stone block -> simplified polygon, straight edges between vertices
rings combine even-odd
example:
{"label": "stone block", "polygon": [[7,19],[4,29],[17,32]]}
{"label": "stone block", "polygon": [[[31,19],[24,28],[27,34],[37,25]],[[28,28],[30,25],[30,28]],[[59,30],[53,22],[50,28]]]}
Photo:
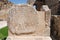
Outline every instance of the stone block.
{"label": "stone block", "polygon": [[[50,28],[48,24],[50,24],[49,22],[51,21],[49,21],[50,19],[47,19],[50,18],[49,12],[46,11],[46,12],[45,11],[36,11],[36,9],[34,9],[32,6],[29,5],[13,5],[12,8],[9,10],[9,16],[8,17],[9,34],[11,36],[15,35],[18,36],[18,35],[31,35],[34,36],[34,35],[37,36],[38,34],[39,36],[50,36]],[[48,23],[45,21],[48,20]],[[49,15],[49,17],[45,15]],[[47,26],[46,26],[46,23],[47,23]],[[47,18],[48,17],[48,18]],[[11,34],[11,35],[10,34]]]}

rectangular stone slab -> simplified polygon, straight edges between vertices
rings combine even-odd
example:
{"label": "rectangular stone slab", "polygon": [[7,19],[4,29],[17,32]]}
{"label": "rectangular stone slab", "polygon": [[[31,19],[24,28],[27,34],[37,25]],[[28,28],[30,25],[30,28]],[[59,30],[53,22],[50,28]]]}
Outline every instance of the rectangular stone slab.
{"label": "rectangular stone slab", "polygon": [[[39,36],[50,36],[50,28],[49,25],[48,26],[46,26],[46,20],[48,20],[48,23],[47,24],[49,24],[50,22],[49,19],[47,19],[46,15],[48,15],[50,16],[48,12],[45,12],[45,11],[36,11],[36,9],[33,8],[32,6],[29,5],[15,5],[11,8],[11,10],[9,11],[9,15],[8,18],[9,20],[8,20],[8,26],[9,26],[9,34],[10,36],[14,36],[15,35],[18,36],[18,35],[33,35],[33,36],[35,35],[36,37],[38,34]],[[13,35],[13,34],[15,34]],[[27,10],[27,11],[26,11]],[[49,17],[50,18],[50,17]],[[17,35],[16,34],[17,34]]]}

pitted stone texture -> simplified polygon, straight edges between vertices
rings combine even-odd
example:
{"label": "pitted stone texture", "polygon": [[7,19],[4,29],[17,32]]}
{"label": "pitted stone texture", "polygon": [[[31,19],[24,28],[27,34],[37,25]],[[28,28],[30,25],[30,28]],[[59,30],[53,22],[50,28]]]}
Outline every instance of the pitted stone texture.
{"label": "pitted stone texture", "polygon": [[[20,35],[19,34],[23,34],[23,35],[26,34],[27,35],[29,34],[29,35],[40,35],[40,36],[49,36],[50,35],[50,28],[45,26],[45,17],[46,16],[44,11],[40,11],[40,12],[35,10],[34,8],[28,5],[15,5],[11,8],[11,10],[9,11],[8,24],[10,30],[9,31],[10,32],[9,35],[12,34],[11,36],[13,35],[12,33]],[[11,32],[13,32],[11,33]]]}
{"label": "pitted stone texture", "polygon": [[12,6],[14,7],[10,10],[9,15],[9,23],[8,21],[9,25],[8,25],[10,29],[13,33],[21,34],[19,33],[30,33],[35,31],[35,29],[38,25],[38,16],[36,11],[31,7],[26,5],[22,5],[18,6],[14,5],[16,6]]}

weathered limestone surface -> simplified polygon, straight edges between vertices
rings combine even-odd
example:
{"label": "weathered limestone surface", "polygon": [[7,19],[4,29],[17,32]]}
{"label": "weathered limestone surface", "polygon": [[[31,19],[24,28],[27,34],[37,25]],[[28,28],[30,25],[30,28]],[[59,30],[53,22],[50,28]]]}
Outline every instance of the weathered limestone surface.
{"label": "weathered limestone surface", "polygon": [[[8,25],[12,32],[13,31],[15,33],[14,31],[16,31],[17,34],[21,34],[21,33],[30,33],[30,32],[35,32],[35,29],[38,26],[38,17],[37,16],[39,16],[37,15],[37,12],[35,12],[35,10],[33,8],[26,5],[21,5],[21,6],[13,6],[14,8],[13,8],[10,10],[10,13],[9,13],[9,22],[10,24]],[[12,27],[12,26],[14,26]],[[14,29],[14,31],[13,30]],[[29,9],[30,9],[30,10]],[[10,26],[9,25],[10,25]],[[11,28],[12,28],[12,29]]]}
{"label": "weathered limestone surface", "polygon": [[60,15],[53,15],[52,18],[51,30],[52,35],[58,40],[60,40]]}
{"label": "weathered limestone surface", "polygon": [[[22,36],[26,36],[27,37],[27,36],[47,36],[50,37],[50,22],[49,21],[51,20],[49,18],[50,18],[50,14],[49,13],[50,13],[49,11],[36,11],[36,9],[33,8],[32,6],[26,4],[26,5],[13,5],[12,8],[9,10],[9,14],[8,15],[9,36],[11,36],[14,37],[15,35],[16,37],[20,37],[21,36],[22,37]],[[47,16],[48,16],[48,19]],[[43,38],[42,39],[44,40]],[[18,36],[18,35],[20,35]],[[34,40],[36,40],[34,39]],[[48,15],[49,15],[49,16]],[[48,38],[49,39],[49,38]],[[24,39],[23,39],[24,40]],[[39,39],[38,40],[39,40]]]}
{"label": "weathered limestone surface", "polygon": [[[49,31],[51,30],[47,30],[48,29],[50,28],[48,27],[46,27],[45,24],[45,12],[43,11],[38,12],[32,7],[28,5],[23,5],[17,6],[19,5],[15,6],[17,5],[13,6],[11,10],[9,12],[9,16],[8,25],[11,32],[14,33],[18,34],[25,33],[31,33],[39,35],[44,35],[48,35],[48,33],[46,34],[44,33],[46,30],[49,32],[50,33]],[[27,10],[27,11],[26,12],[26,10]],[[19,32],[19,30],[20,30],[20,31]]]}

